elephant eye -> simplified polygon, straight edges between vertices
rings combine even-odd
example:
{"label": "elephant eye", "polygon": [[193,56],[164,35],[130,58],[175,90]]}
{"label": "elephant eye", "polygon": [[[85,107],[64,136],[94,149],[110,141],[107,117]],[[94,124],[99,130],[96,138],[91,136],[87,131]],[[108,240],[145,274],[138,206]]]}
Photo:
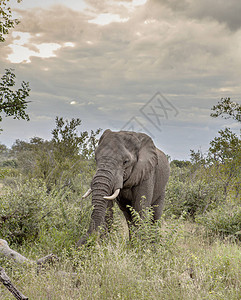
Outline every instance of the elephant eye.
{"label": "elephant eye", "polygon": [[126,165],[129,161],[127,158],[125,161],[124,159],[123,165]]}

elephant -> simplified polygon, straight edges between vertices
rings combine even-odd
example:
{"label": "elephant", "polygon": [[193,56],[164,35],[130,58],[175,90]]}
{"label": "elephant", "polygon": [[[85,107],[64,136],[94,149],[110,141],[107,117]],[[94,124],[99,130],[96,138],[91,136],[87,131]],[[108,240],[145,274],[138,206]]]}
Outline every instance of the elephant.
{"label": "elephant", "polygon": [[78,241],[77,246],[85,243],[91,233],[97,232],[100,227],[107,228],[113,221],[113,206],[115,200],[122,211],[128,224],[132,224],[133,220],[130,208],[131,207],[141,215],[144,208],[153,207],[153,221],[158,220],[161,216],[164,204],[165,188],[169,177],[170,171],[169,163],[165,154],[155,146],[152,140],[147,134],[130,131],[124,131],[114,132],[107,128],[102,135],[95,151],[95,156],[97,169],[91,183],[91,187],[83,197],[86,198],[92,193],[92,201],[93,209],[89,228],[86,235]]}

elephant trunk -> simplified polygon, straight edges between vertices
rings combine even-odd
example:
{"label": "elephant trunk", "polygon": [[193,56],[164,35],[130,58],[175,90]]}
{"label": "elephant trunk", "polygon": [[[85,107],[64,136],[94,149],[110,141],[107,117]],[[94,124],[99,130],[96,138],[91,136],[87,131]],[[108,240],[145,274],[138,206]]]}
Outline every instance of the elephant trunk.
{"label": "elephant trunk", "polygon": [[91,217],[91,221],[88,233],[89,234],[98,229],[98,227],[103,225],[104,223],[106,211],[107,210],[108,200],[104,199],[104,196],[109,195],[111,192],[113,184],[110,179],[105,174],[101,174],[101,172],[97,172],[92,182],[92,199],[93,211]]}
{"label": "elephant trunk", "polygon": [[90,227],[88,231],[89,235],[93,231],[97,230],[99,226],[104,225],[107,208],[109,200],[104,197],[112,195],[116,188],[122,188],[123,181],[123,177],[118,176],[117,167],[117,162],[113,160],[107,159],[98,163],[97,170],[95,175],[92,181],[91,187],[92,191],[92,199],[93,211],[91,217],[91,222]]}
{"label": "elephant trunk", "polygon": [[108,158],[108,159],[103,160],[97,164],[97,170],[95,176],[94,176],[91,184],[92,198],[93,211],[92,212],[90,225],[86,235],[80,239],[76,246],[79,246],[85,243],[89,235],[94,231],[98,231],[98,227],[103,227],[104,231],[106,228],[105,219],[107,211],[108,203],[112,200],[105,199],[106,196],[112,195],[115,190],[122,188],[123,184],[123,176],[118,170],[118,165],[116,161]]}

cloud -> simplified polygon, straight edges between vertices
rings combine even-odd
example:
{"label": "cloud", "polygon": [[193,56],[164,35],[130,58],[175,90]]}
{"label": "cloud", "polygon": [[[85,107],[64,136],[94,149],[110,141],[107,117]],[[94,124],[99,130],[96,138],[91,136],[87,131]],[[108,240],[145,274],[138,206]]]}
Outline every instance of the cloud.
{"label": "cloud", "polygon": [[[30,63],[31,61],[30,57],[37,56],[35,57],[47,58],[54,57],[57,55],[53,52],[61,47],[59,44],[53,43],[44,43],[37,45],[32,45],[32,47],[25,47],[20,45],[16,43],[13,44],[9,46],[12,50],[12,53],[8,55],[8,60],[13,63],[18,63],[25,62]],[[35,48],[37,50],[31,50],[31,48]]]}
{"label": "cloud", "polygon": [[[230,81],[238,75],[232,71],[237,68],[237,60],[240,64],[239,53],[239,45],[234,46],[239,41],[240,31],[232,34],[221,24],[213,20],[204,20],[192,19],[174,14],[170,9],[150,1],[144,7],[140,7],[134,12],[125,16],[130,20],[124,23],[112,23],[103,27],[89,23],[90,17],[82,12],[77,12],[62,6],[56,6],[48,10],[36,9],[22,12],[22,21],[18,30],[29,34],[29,40],[25,43],[26,55],[34,46],[39,50],[42,45],[60,45],[59,50],[49,53],[48,58],[40,57],[31,57],[32,64],[27,70],[39,70],[35,77],[39,81],[38,89],[46,89],[54,93],[61,94],[75,99],[79,94],[92,95],[94,89],[99,94],[126,95],[121,102],[128,103],[134,94],[140,94],[145,90],[151,90],[151,94],[163,87],[168,93],[185,94],[206,93],[210,92],[210,85],[217,90],[221,88],[230,87]],[[100,99],[96,97],[96,102],[103,104]],[[51,85],[46,84],[47,77]]]}
{"label": "cloud", "polygon": [[[40,70],[39,77],[43,76],[41,70],[45,70],[45,78],[50,75],[51,81],[62,88],[66,85],[66,91],[69,86],[75,90],[79,88],[88,91],[94,87],[101,93],[108,93],[108,89],[115,89],[118,94],[123,88],[134,89],[142,89],[143,84],[156,86],[165,84],[170,93],[174,80],[179,93],[196,92],[200,89],[209,89],[210,77],[214,88],[226,88],[222,85],[230,86],[225,80],[224,72],[230,72],[231,78],[234,69],[239,61],[239,51],[240,45],[238,41],[241,36],[240,31],[232,34],[221,24],[213,20],[191,19],[185,16],[176,15],[167,7],[158,5],[153,1],[149,1],[145,6],[138,9],[134,12],[126,15],[129,20],[124,23],[112,23],[103,27],[96,24],[90,24],[91,17],[82,12],[77,12],[62,6],[56,6],[48,10],[36,9],[21,12],[23,20],[17,30],[29,34],[29,39],[24,45],[27,56],[38,52],[40,57],[33,58],[31,67]],[[49,53],[41,56],[41,48],[49,45]],[[71,79],[68,86],[64,83],[66,76]],[[96,1],[96,7],[105,5],[101,2]],[[51,45],[59,45],[58,51],[54,47],[51,51]]]}
{"label": "cloud", "polygon": [[125,0],[121,1],[117,0],[85,0],[85,2],[88,6],[88,9],[86,9],[87,12],[97,14],[106,14],[110,13],[113,14],[117,14],[121,16],[125,15],[130,11],[134,9],[137,6],[145,4],[147,0]]}
{"label": "cloud", "polygon": [[241,6],[241,2],[236,0],[228,0],[230,1],[222,0],[218,0],[214,1],[206,0],[199,1],[191,0],[149,0],[163,5],[164,5],[172,10],[172,11],[177,12],[190,18],[203,19],[210,19],[218,21],[219,23],[223,23],[227,25],[230,30],[235,31],[241,29],[241,20],[240,16]]}
{"label": "cloud", "polygon": [[[2,69],[10,63],[6,60],[12,50],[10,46],[19,42],[32,63],[13,64],[18,77],[30,82],[32,103],[29,107],[30,113],[38,125],[43,116],[53,120],[56,115],[72,118],[80,117],[89,129],[110,127],[119,130],[131,117],[140,115],[140,108],[159,90],[181,111],[176,120],[172,119],[165,123],[170,134],[185,136],[190,129],[200,130],[206,126],[209,118],[209,109],[223,96],[238,97],[241,93],[240,83],[241,69],[240,51],[241,47],[241,30],[230,30],[227,21],[221,23],[221,14],[217,17],[210,17],[211,11],[201,14],[202,8],[212,6],[206,2],[150,0],[144,5],[136,5],[134,9],[130,10],[131,1],[126,1],[120,6],[118,1],[91,1],[92,10],[79,11],[63,6],[56,6],[46,9],[18,10],[22,20],[17,28],[21,36],[9,36],[1,51],[0,65]],[[126,22],[112,22],[103,26],[89,21],[106,12],[126,18]],[[59,45],[58,49],[53,50],[44,56],[40,45]],[[23,43],[20,38],[25,34],[27,38]],[[149,131],[152,125],[145,121]]]}
{"label": "cloud", "polygon": [[118,15],[114,14],[104,13],[105,14],[100,14],[95,18],[91,20],[89,20],[89,23],[93,23],[101,25],[106,25],[115,22],[127,22],[129,18],[122,18]]}
{"label": "cloud", "polygon": [[190,15],[194,15],[198,18],[204,19],[209,17],[214,19],[221,23],[225,23],[229,28],[231,30],[237,30],[241,28],[241,21],[240,16],[241,6],[241,2],[236,0],[232,0],[228,1],[223,0],[213,1],[206,0],[202,1],[198,1],[198,6],[193,0],[190,9]]}
{"label": "cloud", "polygon": [[89,34],[86,31],[86,25],[88,21],[91,17],[81,12],[73,10],[67,7],[59,5],[55,5],[48,9],[36,8],[28,10],[16,10],[21,17],[20,18],[21,22],[18,26],[18,31],[26,32],[30,32],[32,36],[31,42],[39,42],[39,40],[46,43],[55,41],[57,44],[63,41],[68,42],[72,42],[78,38],[81,38],[83,34]]}

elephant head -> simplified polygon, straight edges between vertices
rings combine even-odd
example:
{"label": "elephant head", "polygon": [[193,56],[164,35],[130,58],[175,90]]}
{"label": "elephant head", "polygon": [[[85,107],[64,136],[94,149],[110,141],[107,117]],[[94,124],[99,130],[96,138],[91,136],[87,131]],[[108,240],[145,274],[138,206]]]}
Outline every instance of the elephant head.
{"label": "elephant head", "polygon": [[[87,236],[97,229],[105,224],[105,218],[108,206],[111,200],[115,199],[122,190],[130,189],[141,184],[144,181],[148,179],[153,169],[158,163],[157,151],[151,138],[145,134],[125,131],[113,132],[110,130],[106,130],[101,137],[97,148],[95,154],[97,169],[91,183],[91,189],[83,196],[88,196],[92,191],[92,200],[93,210],[91,218],[91,223],[88,231]],[[83,243],[82,239],[79,243]]]}

